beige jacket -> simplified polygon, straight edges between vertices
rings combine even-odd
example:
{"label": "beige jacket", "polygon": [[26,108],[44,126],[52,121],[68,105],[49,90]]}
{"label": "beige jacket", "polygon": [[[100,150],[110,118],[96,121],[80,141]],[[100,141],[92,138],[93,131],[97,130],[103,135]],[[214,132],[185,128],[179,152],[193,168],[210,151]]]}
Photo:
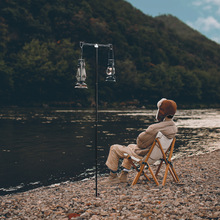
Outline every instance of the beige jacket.
{"label": "beige jacket", "polygon": [[175,124],[172,119],[168,119],[168,120],[153,124],[148,127],[144,132],[140,133],[138,137],[137,138],[137,145],[135,148],[135,153],[141,156],[142,156],[146,155],[150,148],[156,136],[159,131],[169,138],[174,138],[177,132],[177,128]]}

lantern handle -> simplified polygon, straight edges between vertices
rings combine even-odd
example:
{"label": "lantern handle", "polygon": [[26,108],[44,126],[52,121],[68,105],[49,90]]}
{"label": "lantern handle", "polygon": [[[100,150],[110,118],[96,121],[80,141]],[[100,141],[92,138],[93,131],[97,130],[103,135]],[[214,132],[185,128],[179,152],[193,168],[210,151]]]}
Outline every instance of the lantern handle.
{"label": "lantern handle", "polygon": [[108,55],[108,59],[113,59],[114,61],[114,53],[112,44],[109,44],[109,50]]}
{"label": "lantern handle", "polygon": [[80,43],[81,53],[81,58],[80,56],[81,60],[83,56],[83,50],[84,42],[81,41]]}

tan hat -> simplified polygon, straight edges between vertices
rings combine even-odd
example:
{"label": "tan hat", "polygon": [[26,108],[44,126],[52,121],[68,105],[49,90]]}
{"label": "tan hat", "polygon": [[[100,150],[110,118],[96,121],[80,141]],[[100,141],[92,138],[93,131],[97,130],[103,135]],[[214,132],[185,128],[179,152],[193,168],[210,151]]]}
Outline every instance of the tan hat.
{"label": "tan hat", "polygon": [[164,98],[162,98],[157,104],[158,109],[157,113],[156,118],[158,121],[163,121],[163,119],[167,116],[171,116],[172,118],[175,114],[177,109],[177,104],[172,100],[168,100]]}

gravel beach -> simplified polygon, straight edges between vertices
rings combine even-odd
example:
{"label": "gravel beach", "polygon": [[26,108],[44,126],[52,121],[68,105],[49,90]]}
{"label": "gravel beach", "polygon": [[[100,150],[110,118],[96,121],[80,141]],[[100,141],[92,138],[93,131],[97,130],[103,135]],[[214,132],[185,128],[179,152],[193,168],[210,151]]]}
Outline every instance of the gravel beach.
{"label": "gravel beach", "polygon": [[[165,187],[158,186],[152,181],[146,183],[145,179],[141,179],[138,184],[132,187],[130,185],[135,172],[131,171],[129,174],[129,183],[124,183],[113,185],[105,185],[99,184],[107,177],[98,177],[98,197],[95,196],[95,183],[94,179],[90,179],[77,182],[67,182],[39,188],[21,193],[0,196],[0,219],[25,219],[29,220],[34,219],[60,219],[58,220],[67,219],[127,219],[136,220],[145,219],[220,219],[220,165],[219,161],[220,155],[220,149],[210,153],[188,157],[175,159],[173,163],[179,177],[180,183],[174,183],[171,175],[169,173]],[[164,168],[158,178],[161,185],[163,176]]]}

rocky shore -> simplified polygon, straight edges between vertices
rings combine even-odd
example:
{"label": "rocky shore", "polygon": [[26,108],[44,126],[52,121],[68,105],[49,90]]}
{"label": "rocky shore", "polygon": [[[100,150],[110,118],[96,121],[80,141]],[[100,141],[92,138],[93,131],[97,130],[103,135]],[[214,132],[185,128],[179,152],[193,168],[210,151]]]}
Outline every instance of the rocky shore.
{"label": "rocky shore", "polygon": [[[94,179],[77,182],[67,182],[39,188],[25,192],[3,196],[0,196],[0,219],[48,219],[53,220],[57,219],[61,220],[76,219],[128,219],[132,220],[147,219],[220,219],[220,165],[219,161],[220,155],[220,150],[201,155],[176,159],[173,163],[179,177],[180,183],[174,183],[171,175],[169,173],[165,187],[157,186],[153,181],[146,183],[143,178],[138,184],[132,187],[130,185],[135,173],[134,171],[130,172],[129,177],[129,183],[110,185],[103,185],[99,184],[107,177],[98,177],[98,197],[95,196],[95,183]],[[159,182],[162,183],[162,175],[163,169],[159,178]]]}

